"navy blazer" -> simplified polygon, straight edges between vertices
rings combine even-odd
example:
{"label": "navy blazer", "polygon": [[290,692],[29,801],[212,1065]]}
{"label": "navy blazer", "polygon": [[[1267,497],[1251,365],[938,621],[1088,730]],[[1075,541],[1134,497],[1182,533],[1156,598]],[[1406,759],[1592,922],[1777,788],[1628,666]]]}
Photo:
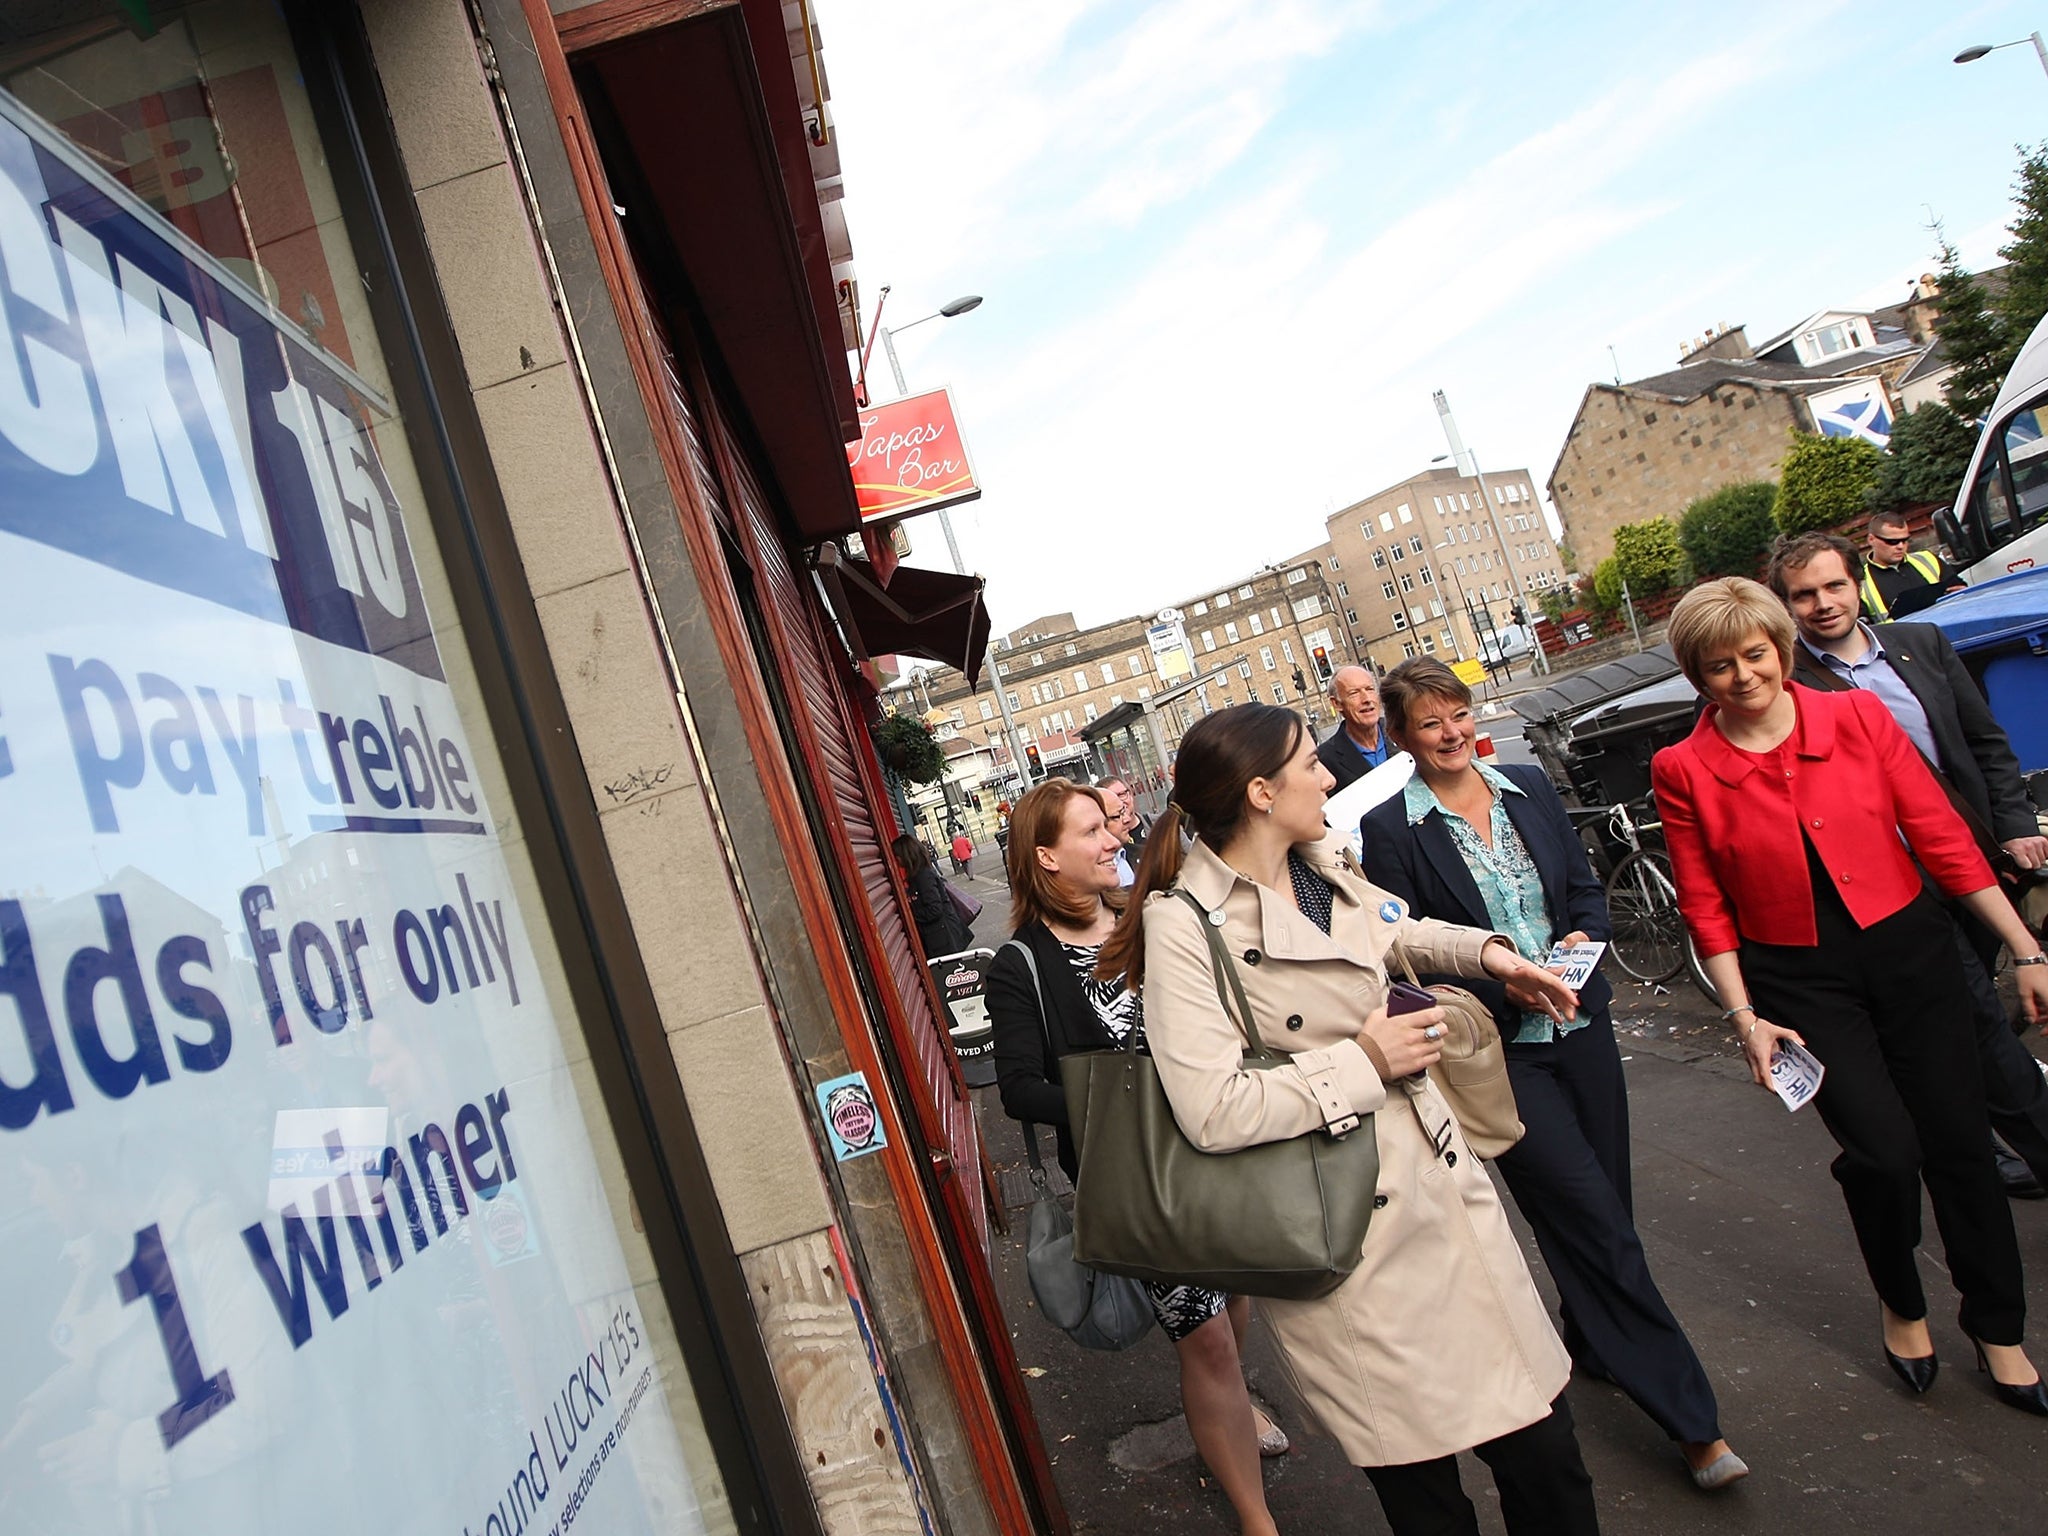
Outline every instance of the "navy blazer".
{"label": "navy blazer", "polygon": [[[1490,929],[1494,927],[1477,885],[1455,845],[1442,813],[1433,809],[1420,823],[1410,827],[1402,794],[1369,811],[1361,823],[1365,871],[1370,881],[1407,901],[1414,915]],[[1576,930],[1602,942],[1612,939],[1612,925],[1603,890],[1563,802],[1539,766],[1506,764],[1497,769],[1525,793],[1503,797],[1510,818],[1537,867],[1552,920],[1551,943]],[[1521,1026],[1521,1010],[1508,1001],[1504,985],[1491,979],[1424,977],[1428,981],[1451,981],[1472,991],[1488,1004],[1506,1040],[1512,1041]],[[1580,993],[1580,1010],[1597,1021],[1605,1017],[1613,994],[1602,964]]]}

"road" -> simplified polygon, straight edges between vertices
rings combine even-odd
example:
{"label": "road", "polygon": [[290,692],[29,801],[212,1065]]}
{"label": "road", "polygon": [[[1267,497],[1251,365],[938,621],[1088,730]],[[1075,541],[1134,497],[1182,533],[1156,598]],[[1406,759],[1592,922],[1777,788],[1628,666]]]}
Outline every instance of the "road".
{"label": "road", "polygon": [[[1748,1481],[1716,1497],[1697,1493],[1661,1433],[1612,1387],[1581,1382],[1568,1389],[1607,1532],[1706,1533],[1774,1531],[1906,1536],[1944,1529],[1965,1536],[2039,1532],[2048,1516],[2042,1465],[2048,1424],[1998,1405],[1971,1366],[1931,1219],[1920,1255],[1943,1372],[1933,1392],[1916,1400],[1893,1381],[1880,1356],[1876,1309],[1829,1166],[1836,1149],[1811,1110],[1795,1115],[1749,1081],[1711,1008],[1681,983],[1677,992],[1622,985],[1613,1012],[1631,1093],[1637,1221],[1656,1276],[1703,1358],[1719,1396],[1726,1434],[1755,1470]],[[1227,1504],[1207,1481],[1179,1415],[1173,1351],[1157,1335],[1115,1358],[1080,1350],[1035,1315],[1024,1276],[1020,1233],[1029,1192],[1017,1130],[989,1088],[975,1094],[985,1138],[1016,1222],[995,1253],[999,1287],[1059,1485],[1077,1531],[1228,1536],[1236,1529]],[[1264,1467],[1269,1500],[1282,1532],[1386,1529],[1366,1483],[1326,1442],[1311,1438],[1284,1396],[1269,1337],[1256,1326],[1246,1354],[1252,1389],[1296,1439],[1293,1451]],[[2048,1275],[2048,1202],[2014,1204],[2023,1252],[2039,1281]],[[993,856],[971,886],[988,905],[976,930],[991,944],[1005,936],[1008,906]],[[1468,1456],[1464,1476],[1488,1534],[1502,1531],[1489,1478]],[[1531,1269],[1549,1294],[1540,1259],[1518,1220]]]}

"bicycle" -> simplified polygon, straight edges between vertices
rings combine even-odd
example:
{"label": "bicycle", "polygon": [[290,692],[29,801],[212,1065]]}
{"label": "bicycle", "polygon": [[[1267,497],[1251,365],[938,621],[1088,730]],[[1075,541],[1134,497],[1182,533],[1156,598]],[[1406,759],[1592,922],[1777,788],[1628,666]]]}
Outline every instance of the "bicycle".
{"label": "bicycle", "polygon": [[1682,970],[1688,970],[1692,981],[1710,1000],[1718,1002],[1718,995],[1708,978],[1680,912],[1669,856],[1662,848],[1644,846],[1642,834],[1660,831],[1661,821],[1637,821],[1626,803],[1614,806],[1606,815],[1614,837],[1628,848],[1607,881],[1606,896],[1614,928],[1610,949],[1622,970],[1637,981],[1652,985],[1668,982]]}

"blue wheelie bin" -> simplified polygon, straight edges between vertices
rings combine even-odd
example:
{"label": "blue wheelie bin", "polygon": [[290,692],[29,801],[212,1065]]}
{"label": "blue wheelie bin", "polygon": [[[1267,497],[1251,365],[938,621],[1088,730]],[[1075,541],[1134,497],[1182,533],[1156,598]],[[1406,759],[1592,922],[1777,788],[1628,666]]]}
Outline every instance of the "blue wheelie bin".
{"label": "blue wheelie bin", "polygon": [[1980,684],[1996,719],[2007,733],[2025,774],[2048,769],[2048,569],[2024,572],[1960,590],[1913,617],[1940,627]]}

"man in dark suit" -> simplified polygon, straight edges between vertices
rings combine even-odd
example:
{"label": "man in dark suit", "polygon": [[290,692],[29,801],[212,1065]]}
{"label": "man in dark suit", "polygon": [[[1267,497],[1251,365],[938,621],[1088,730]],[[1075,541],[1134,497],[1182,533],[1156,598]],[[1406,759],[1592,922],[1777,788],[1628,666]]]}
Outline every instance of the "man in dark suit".
{"label": "man in dark suit", "polygon": [[1122,843],[1117,858],[1120,886],[1128,887],[1134,883],[1136,870],[1150,829],[1139,814],[1135,792],[1127,779],[1119,775],[1111,775],[1097,780],[1094,786],[1108,800],[1109,824]]}
{"label": "man in dark suit", "polygon": [[[1866,689],[1878,696],[1951,790],[1953,800],[1991,856],[2002,853],[2023,871],[2048,865],[2048,844],[2021,779],[2018,761],[1977,686],[1940,629],[1920,622],[1869,624],[1859,616],[1864,570],[1856,546],[1837,535],[1814,533],[1779,541],[1767,572],[1770,584],[1792,612],[1800,641],[1794,652],[1794,680],[1820,690]],[[2039,1195],[2048,1184],[2048,1088],[2032,1056],[2013,1034],[1990,979],[1999,944],[1973,920],[1958,912],[1957,926],[1977,1007],[1979,1050],[1993,1126],[2033,1172],[2031,1181],[2001,1159],[2009,1190]]]}
{"label": "man in dark suit", "polygon": [[1387,760],[1393,750],[1382,726],[1382,713],[1377,681],[1366,667],[1351,665],[1338,668],[1331,678],[1330,697],[1340,718],[1337,728],[1318,746],[1317,755],[1336,780],[1334,794]]}

